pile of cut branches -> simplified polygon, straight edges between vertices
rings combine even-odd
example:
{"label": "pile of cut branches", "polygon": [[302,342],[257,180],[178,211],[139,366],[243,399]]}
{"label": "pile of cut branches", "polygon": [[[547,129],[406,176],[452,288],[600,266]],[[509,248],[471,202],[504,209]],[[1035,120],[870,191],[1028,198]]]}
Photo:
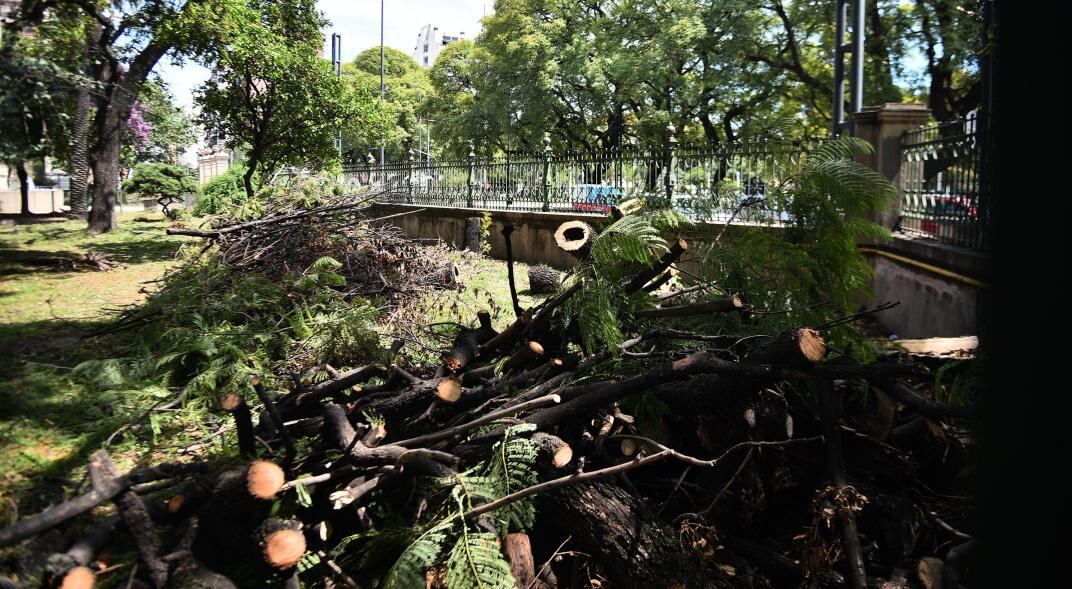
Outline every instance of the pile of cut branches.
{"label": "pile of cut branches", "polygon": [[216,246],[221,260],[238,271],[254,271],[273,279],[306,273],[315,262],[326,257],[333,259],[332,271],[343,278],[347,287],[343,293],[345,297],[385,295],[394,300],[398,295],[422,292],[429,287],[453,287],[457,285],[457,270],[447,257],[443,248],[424,247],[404,238],[396,226],[381,223],[384,219],[368,218],[367,212],[377,193],[356,198],[351,196],[337,197],[312,208],[276,208],[269,214],[255,221],[215,220],[215,227],[205,230],[170,228],[168,234],[209,238],[209,246]]}
{"label": "pile of cut branches", "polygon": [[[527,310],[514,300],[516,319],[499,332],[485,312],[457,331],[434,368],[378,362],[339,372],[324,382],[259,378],[218,398],[220,410],[233,416],[237,461],[144,467],[120,474],[103,450],[90,458],[89,490],[0,530],[0,546],[34,542],[21,571],[20,586],[86,587],[117,574],[103,551],[124,544],[138,553],[132,582],[149,587],[691,587],[871,586],[958,587],[972,538],[961,530],[970,508],[961,474],[972,454],[964,432],[973,407],[937,399],[958,370],[936,372],[891,355],[865,363],[830,345],[830,333],[851,323],[860,314],[809,325],[793,323],[791,311],[781,315],[785,327],[765,334],[723,329],[751,323],[765,311],[753,307],[746,296],[681,285],[667,276],[689,249],[684,239],[663,245],[627,216],[604,229],[562,234],[590,242],[566,244],[581,260],[555,293]],[[625,340],[598,350],[581,330],[591,309],[593,282],[613,300],[626,300],[615,319]],[[284,264],[269,251],[286,237],[220,230],[214,238],[252,264]],[[600,262],[609,248],[635,261],[615,279]],[[85,526],[71,525],[94,508],[112,501],[118,514]],[[682,331],[683,320],[710,326],[708,331]]]}

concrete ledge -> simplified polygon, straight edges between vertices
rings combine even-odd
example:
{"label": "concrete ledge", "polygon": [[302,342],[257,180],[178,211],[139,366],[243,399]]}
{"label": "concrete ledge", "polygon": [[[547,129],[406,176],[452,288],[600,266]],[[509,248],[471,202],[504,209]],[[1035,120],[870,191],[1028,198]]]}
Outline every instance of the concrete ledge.
{"label": "concrete ledge", "polygon": [[861,244],[861,247],[866,247],[899,255],[926,264],[935,266],[983,282],[986,275],[985,271],[986,257],[982,251],[942,243],[935,240],[898,233],[894,233],[892,240],[884,244]]}

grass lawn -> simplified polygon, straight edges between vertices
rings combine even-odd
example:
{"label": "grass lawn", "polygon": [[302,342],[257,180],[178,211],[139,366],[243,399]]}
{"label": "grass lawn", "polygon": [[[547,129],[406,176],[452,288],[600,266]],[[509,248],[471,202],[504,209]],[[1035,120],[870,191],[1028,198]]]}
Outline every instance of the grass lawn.
{"label": "grass lawn", "polygon": [[[29,479],[52,479],[61,484],[84,464],[84,457],[99,446],[118,420],[143,408],[117,393],[97,394],[65,378],[69,368],[84,359],[107,355],[108,350],[82,342],[81,335],[111,319],[108,311],[142,301],[144,282],[161,277],[182,243],[191,239],[164,235],[165,223],[161,214],[120,213],[118,230],[104,235],[87,236],[84,221],[45,222],[0,228],[0,407],[0,526],[10,519],[11,499],[16,489],[24,490]],[[50,258],[93,251],[125,266],[104,272],[88,269],[71,270],[50,262]],[[45,495],[20,499],[47,499]],[[149,218],[151,223],[134,219]]]}
{"label": "grass lawn", "polygon": [[[225,449],[223,436],[203,445],[193,444],[224,424],[205,399],[186,400],[179,409],[160,414],[150,411],[153,404],[175,398],[177,389],[160,387],[157,392],[103,388],[71,376],[71,368],[85,360],[116,357],[116,337],[83,339],[83,335],[111,320],[111,311],[142,301],[153,284],[173,262],[180,245],[195,239],[165,236],[166,223],[159,214],[146,223],[144,214],[121,214],[119,231],[88,237],[81,222],[51,222],[0,228],[0,408],[0,526],[14,520],[17,512],[25,515],[70,492],[83,480],[86,456],[105,445],[122,470],[131,467],[135,460],[154,462],[174,459],[179,452],[195,456]],[[407,314],[415,326],[441,321],[475,324],[477,310],[491,310],[497,330],[514,320],[505,263],[465,252],[449,252],[459,269],[461,289],[431,291],[412,304]],[[72,270],[50,263],[49,258],[96,251],[125,266],[104,272],[87,269]],[[522,307],[532,306],[535,298],[528,295],[526,264],[516,264],[516,275]],[[439,327],[439,338],[420,337],[432,346],[447,347],[455,328],[450,324]],[[438,355],[412,344],[404,350],[414,360],[438,363]],[[122,337],[137,338],[136,331]]]}

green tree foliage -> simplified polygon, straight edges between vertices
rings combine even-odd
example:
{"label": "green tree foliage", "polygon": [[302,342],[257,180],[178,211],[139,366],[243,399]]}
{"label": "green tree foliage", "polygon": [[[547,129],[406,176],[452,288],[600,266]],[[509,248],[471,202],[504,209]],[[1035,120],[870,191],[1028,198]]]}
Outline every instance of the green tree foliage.
{"label": "green tree foliage", "polygon": [[[234,210],[246,204],[249,200],[243,183],[244,167],[237,165],[233,165],[225,172],[213,178],[202,187],[194,208],[194,214],[199,215],[233,214]],[[255,173],[254,182],[259,182],[259,179]]]}
{"label": "green tree foliage", "polygon": [[[633,143],[660,144],[667,123],[674,123],[681,145],[730,143],[748,136],[825,134],[830,128],[835,1],[808,2],[729,0],[633,0],[572,3],[553,0],[498,0],[474,44],[460,42],[447,46],[430,72],[434,94],[426,106],[433,117],[440,147],[454,156],[465,154],[467,138],[478,142],[478,150],[538,150],[544,131],[551,132],[557,149],[594,149]],[[910,99],[928,99],[938,120],[963,115],[978,105],[978,59],[983,50],[979,2],[877,0],[866,4],[865,103],[872,104]],[[909,82],[907,64],[919,53],[928,59],[925,77]]]}
{"label": "green tree foliage", "polygon": [[185,167],[164,163],[143,163],[135,167],[132,176],[123,183],[123,190],[129,193],[139,195],[143,198],[155,198],[159,200],[178,199],[188,192],[197,192],[197,181],[192,171]]}
{"label": "green tree foliage", "polygon": [[57,142],[62,142],[69,119],[64,104],[69,87],[60,71],[50,61],[18,54],[13,48],[5,48],[0,56],[0,160],[18,170],[22,195],[22,213],[28,213],[28,175],[23,166],[24,161],[51,154]]}
{"label": "green tree foliage", "polygon": [[[418,135],[418,119],[423,101],[430,99],[433,92],[426,70],[420,67],[410,56],[394,48],[384,47],[384,97],[380,116],[364,127],[351,129],[345,140],[344,150],[351,153],[355,160],[363,161],[365,154],[372,153],[378,160],[381,136],[385,142],[385,159],[399,161],[407,156],[407,142],[412,140]],[[355,92],[373,97],[379,104],[380,88],[380,47],[373,47],[362,52],[351,62],[343,65],[343,79]]]}
{"label": "green tree foliage", "polygon": [[253,174],[260,171],[262,184],[283,166],[296,166],[319,170],[339,161],[334,142],[343,125],[360,125],[375,107],[369,96],[341,82],[332,70],[330,63],[316,55],[321,42],[320,30],[327,22],[309,0],[288,0],[284,2],[250,0],[249,20],[220,53],[214,77],[196,92],[201,109],[200,122],[208,128],[216,129],[226,136],[229,147],[246,146],[246,170],[243,180],[248,197],[254,194]]}
{"label": "green tree foliage", "polygon": [[164,81],[158,77],[147,81],[142,90],[129,123],[133,123],[136,117],[140,124],[137,131],[128,123],[128,136],[122,151],[121,162],[124,167],[132,167],[137,164],[146,162],[177,163],[178,157],[197,141],[197,135],[192,118],[174,103],[174,98]]}

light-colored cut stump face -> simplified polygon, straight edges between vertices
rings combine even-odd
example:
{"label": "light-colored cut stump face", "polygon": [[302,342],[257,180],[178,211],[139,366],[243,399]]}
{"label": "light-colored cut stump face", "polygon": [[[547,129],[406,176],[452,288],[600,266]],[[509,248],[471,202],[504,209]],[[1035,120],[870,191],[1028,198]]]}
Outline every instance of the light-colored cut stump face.
{"label": "light-colored cut stump face", "polygon": [[185,497],[180,494],[174,496],[169,499],[166,506],[169,513],[177,513],[181,510],[185,503]]}
{"label": "light-colored cut stump face", "polygon": [[221,398],[221,406],[224,411],[231,412],[238,408],[242,401],[242,397],[235,393],[228,393]]}
{"label": "light-colored cut stump face", "polygon": [[437,396],[442,400],[446,402],[452,403],[458,400],[462,393],[462,386],[459,380],[451,378],[446,378],[437,385]]}
{"label": "light-colored cut stump face", "polygon": [[304,554],[306,550],[306,544],[304,536],[300,531],[292,530],[281,530],[271,534],[266,538],[264,552],[266,561],[273,566],[280,569],[287,569],[296,565]]}
{"label": "light-colored cut stump face", "polygon": [[552,462],[555,468],[561,468],[570,463],[573,454],[572,449],[568,444],[564,444],[554,451]]}
{"label": "light-colored cut stump face", "polygon": [[581,221],[572,221],[561,224],[558,228],[554,237],[557,245],[564,251],[571,252],[579,250],[589,242],[591,234],[591,227],[587,224]]}
{"label": "light-colored cut stump face", "polygon": [[95,575],[88,567],[80,566],[72,569],[65,575],[59,589],[92,589],[95,585]]}
{"label": "light-colored cut stump face", "polygon": [[274,498],[285,482],[285,476],[282,468],[270,461],[256,461],[251,463],[247,472],[247,487],[251,495],[259,499],[266,500]]}
{"label": "light-colored cut stump face", "polygon": [[739,309],[744,307],[743,303],[740,298],[738,294],[733,294],[731,298],[734,307]]}
{"label": "light-colored cut stump face", "polygon": [[826,352],[825,342],[820,332],[809,328],[801,328],[797,334],[797,338],[801,351],[805,358],[811,362],[818,362],[825,356]]}
{"label": "light-colored cut stump face", "polygon": [[542,356],[544,352],[544,348],[540,343],[535,341],[531,341],[528,345],[529,349],[537,356]]}

